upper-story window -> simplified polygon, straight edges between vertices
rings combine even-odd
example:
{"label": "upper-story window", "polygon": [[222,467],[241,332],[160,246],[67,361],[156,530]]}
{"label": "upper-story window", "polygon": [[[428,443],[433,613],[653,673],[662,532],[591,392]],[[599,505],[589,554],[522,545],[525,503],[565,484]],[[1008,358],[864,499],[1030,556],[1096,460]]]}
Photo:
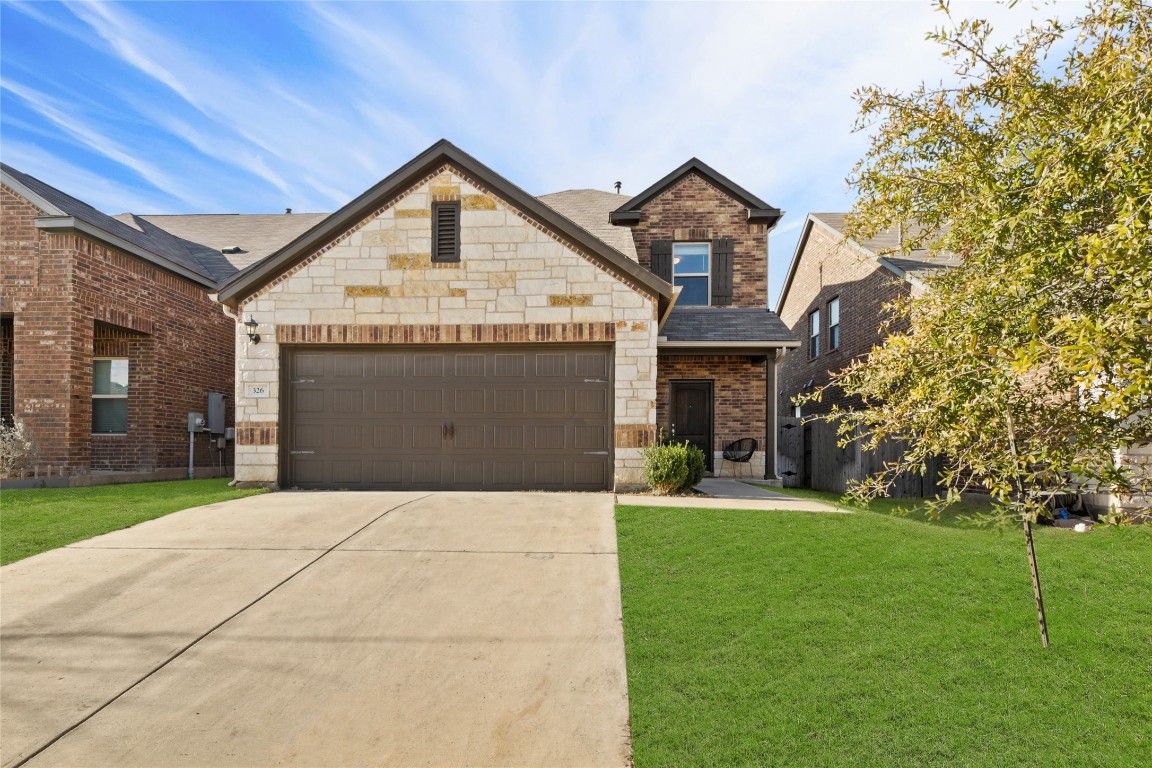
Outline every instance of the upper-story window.
{"label": "upper-story window", "polygon": [[820,310],[816,309],[809,313],[809,358],[817,358],[820,354]]}
{"label": "upper-story window", "polygon": [[709,306],[711,297],[710,274],[711,248],[709,242],[699,243],[674,243],[672,247],[672,262],[673,284],[683,288],[677,301],[677,306]]}
{"label": "upper-story window", "polygon": [[837,350],[840,345],[840,310],[839,297],[829,300],[828,307],[828,323],[829,351]]}
{"label": "upper-story window", "polygon": [[92,433],[97,434],[126,434],[128,430],[128,411],[127,404],[129,380],[129,360],[122,358],[108,358],[93,360],[92,401]]}

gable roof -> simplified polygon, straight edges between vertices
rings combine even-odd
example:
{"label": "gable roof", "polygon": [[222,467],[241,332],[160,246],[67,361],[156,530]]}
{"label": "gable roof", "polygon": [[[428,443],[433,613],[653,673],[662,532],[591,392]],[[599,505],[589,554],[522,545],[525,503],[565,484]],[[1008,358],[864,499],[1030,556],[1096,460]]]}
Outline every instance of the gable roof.
{"label": "gable roof", "polygon": [[218,299],[223,303],[235,305],[305,259],[318,248],[334,240],[386,202],[445,165],[454,167],[484,183],[503,199],[531,218],[544,224],[581,248],[602,266],[620,277],[643,287],[666,303],[672,297],[672,286],[539,200],[446,140],[440,140],[390,175],[337,211],[261,261],[246,268],[219,288]]}
{"label": "gable roof", "polygon": [[112,217],[32,176],[0,162],[0,176],[5,184],[41,210],[45,215],[36,219],[36,227],[51,232],[78,232],[117,248],[209,289],[216,287],[216,278],[209,264],[214,256],[210,249],[198,243],[182,239],[152,225],[133,227]]}
{"label": "gable roof", "polygon": [[692,158],[675,170],[612,212],[610,221],[614,224],[627,226],[639,222],[641,209],[650,201],[690,174],[698,175],[748,208],[748,222],[767,224],[770,231],[784,214],[780,209],[770,205],[696,158]]}
{"label": "gable roof", "polygon": [[932,256],[924,249],[915,250],[908,254],[890,253],[901,248],[902,238],[901,228],[887,229],[860,242],[846,236],[848,213],[809,213],[801,236],[796,246],[782,290],[776,305],[776,312],[781,313],[812,229],[818,227],[835,240],[842,241],[859,253],[875,261],[898,277],[902,278],[919,287],[924,287],[923,279],[933,272],[958,266],[960,262],[958,257],[947,255]]}
{"label": "gable roof", "polygon": [[589,189],[563,191],[539,196],[538,199],[562,215],[570,219],[634,261],[638,260],[631,231],[614,225],[610,221],[610,214],[627,198],[615,193]]}

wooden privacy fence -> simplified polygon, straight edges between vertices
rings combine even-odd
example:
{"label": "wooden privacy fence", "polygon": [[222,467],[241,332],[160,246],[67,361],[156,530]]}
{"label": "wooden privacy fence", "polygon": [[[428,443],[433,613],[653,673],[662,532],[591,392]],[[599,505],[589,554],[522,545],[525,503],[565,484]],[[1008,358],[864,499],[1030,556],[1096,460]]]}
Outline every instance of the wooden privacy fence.
{"label": "wooden privacy fence", "polygon": [[[804,420],[794,417],[781,417],[778,439],[778,469],[785,487],[807,488],[838,493],[845,493],[853,480],[861,480],[882,470],[885,463],[897,460],[904,452],[904,442],[888,441],[874,451],[863,451],[855,441],[842,448],[838,443],[837,427],[834,423],[817,420]],[[928,463],[928,470],[924,476],[904,473],[897,477],[889,492],[892,497],[934,497],[939,491],[938,476],[940,461],[933,460]]]}

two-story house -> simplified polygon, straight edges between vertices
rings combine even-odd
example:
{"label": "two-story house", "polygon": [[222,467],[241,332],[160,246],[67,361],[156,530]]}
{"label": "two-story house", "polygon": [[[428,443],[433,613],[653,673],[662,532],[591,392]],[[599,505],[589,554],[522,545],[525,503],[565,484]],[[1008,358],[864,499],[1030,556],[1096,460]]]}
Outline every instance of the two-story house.
{"label": "two-story house", "polygon": [[[776,361],[796,340],[767,305],[767,235],[783,214],[696,159],[690,161],[633,198],[586,189],[534,197],[446,141],[440,141],[332,215],[104,217],[93,210],[85,215],[107,230],[100,243],[139,243],[130,270],[193,280],[197,305],[137,299],[137,274],[108,273],[115,307],[133,316],[91,319],[147,336],[159,318],[179,317],[184,326],[147,349],[187,361],[196,373],[128,361],[124,408],[161,409],[166,402],[180,421],[201,395],[171,398],[168,389],[235,370],[236,479],[240,482],[304,488],[610,489],[641,486],[642,449],[663,434],[701,445],[713,468],[726,441],[750,437],[759,442],[753,465],[758,476],[775,481]],[[45,393],[77,403],[65,445],[96,445],[94,392],[103,348],[85,337],[70,346],[68,390],[47,382]],[[27,420],[37,413],[30,348],[20,343],[15,351],[13,413]],[[26,337],[42,326],[17,296],[5,297],[4,312]],[[118,437],[156,440],[155,417],[130,420]],[[17,268],[21,236],[10,234],[5,216],[5,270]],[[24,227],[46,232],[50,211],[32,201]],[[12,171],[4,182],[27,203],[35,180]],[[186,437],[182,422],[165,418],[163,432]],[[63,448],[88,462],[86,448]],[[174,263],[193,275],[174,275]],[[34,253],[27,269],[43,263]]]}

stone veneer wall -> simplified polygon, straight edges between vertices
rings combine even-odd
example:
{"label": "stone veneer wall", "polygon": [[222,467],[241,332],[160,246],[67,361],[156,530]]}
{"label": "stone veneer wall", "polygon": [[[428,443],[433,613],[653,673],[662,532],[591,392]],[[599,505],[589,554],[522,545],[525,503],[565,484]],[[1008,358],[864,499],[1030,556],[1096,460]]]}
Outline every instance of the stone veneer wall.
{"label": "stone veneer wall", "polygon": [[[305,343],[526,343],[615,341],[615,481],[617,488],[642,484],[640,449],[653,439],[656,420],[656,300],[583,256],[575,245],[565,242],[478,183],[447,166],[390,201],[241,305],[242,319],[251,314],[260,324],[261,344],[250,344],[242,327],[237,326],[237,481],[276,484],[279,471],[280,343],[299,341]],[[461,200],[461,262],[431,263],[431,203]],[[270,397],[251,400],[244,395],[248,384],[266,385]]]}

